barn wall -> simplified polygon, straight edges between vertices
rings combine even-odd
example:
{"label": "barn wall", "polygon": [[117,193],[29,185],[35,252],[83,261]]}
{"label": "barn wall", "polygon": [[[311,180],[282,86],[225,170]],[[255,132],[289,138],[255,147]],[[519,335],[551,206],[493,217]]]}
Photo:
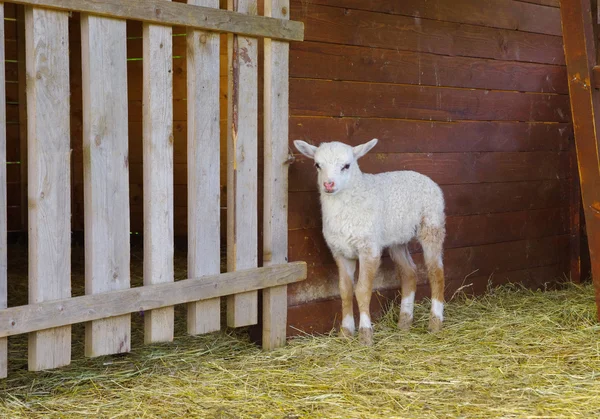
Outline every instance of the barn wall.
{"label": "barn wall", "polygon": [[[290,45],[290,140],[303,139],[314,144],[335,139],[355,145],[376,137],[381,140],[374,150],[359,162],[363,171],[374,173],[407,168],[429,175],[442,186],[447,204],[447,237],[445,255],[448,298],[459,286],[473,284],[465,290],[482,291],[491,282],[522,281],[533,285],[553,280],[569,269],[569,199],[572,132],[558,0],[522,1],[436,0],[425,2],[417,0],[292,0],[291,18],[305,22],[305,42]],[[290,260],[306,260],[309,265],[308,280],[290,287],[290,326],[326,331],[340,307],[335,265],[322,237],[315,169],[310,161],[299,154],[290,171],[289,222]],[[386,257],[378,282],[382,301],[394,294],[398,284],[390,261]],[[425,274],[421,271],[419,295],[428,293]],[[415,260],[421,261],[418,247],[414,246]]]}

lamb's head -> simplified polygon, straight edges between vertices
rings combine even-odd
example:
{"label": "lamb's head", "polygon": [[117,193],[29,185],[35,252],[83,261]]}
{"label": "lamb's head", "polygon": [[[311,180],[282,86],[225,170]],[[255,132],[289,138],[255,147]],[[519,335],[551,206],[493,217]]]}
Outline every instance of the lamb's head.
{"label": "lamb's head", "polygon": [[322,143],[317,147],[300,140],[294,141],[294,144],[299,151],[306,156],[314,160],[318,173],[318,183],[320,192],[324,194],[334,195],[345,189],[349,184],[353,176],[360,173],[357,162],[358,159],[363,156],[377,144],[378,139],[374,139],[366,143],[353,147],[340,142],[332,142]]}

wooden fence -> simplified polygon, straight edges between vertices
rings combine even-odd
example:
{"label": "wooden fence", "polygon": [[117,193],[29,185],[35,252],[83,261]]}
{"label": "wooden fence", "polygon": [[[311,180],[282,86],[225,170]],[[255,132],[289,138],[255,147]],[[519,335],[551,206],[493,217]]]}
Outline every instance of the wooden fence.
{"label": "wooden fence", "polygon": [[[0,199],[0,309],[0,376],[7,376],[7,336],[29,333],[29,370],[39,370],[69,365],[71,358],[71,324],[85,322],[85,355],[96,356],[130,351],[130,313],[145,310],[145,342],[171,341],[174,334],[174,304],[188,303],[187,323],[190,335],[220,330],[220,296],[227,296],[227,324],[234,328],[258,323],[258,290],[263,290],[263,347],[269,349],[285,343],[287,304],[287,284],[306,278],[306,264],[287,262],[288,41],[303,39],[303,25],[289,20],[289,0],[265,0],[265,16],[257,16],[257,0],[230,0],[228,10],[220,10],[218,0],[189,0],[187,5],[163,0],[18,0],[13,3],[25,4],[29,250],[29,305],[7,308],[6,189],[4,66],[0,66]],[[130,236],[128,166],[128,122],[125,20],[143,20],[143,78],[144,286],[130,288]],[[71,298],[69,46],[68,25],[69,11],[81,12],[85,229],[85,296]],[[191,279],[174,282],[173,185],[172,25],[187,26],[188,198],[188,275]],[[229,79],[227,198],[227,273],[220,274],[219,93],[219,33],[228,33]],[[257,143],[258,123],[257,46],[264,39],[264,194],[263,267],[258,268],[258,166]],[[0,9],[0,61],[4,61],[3,5]]]}

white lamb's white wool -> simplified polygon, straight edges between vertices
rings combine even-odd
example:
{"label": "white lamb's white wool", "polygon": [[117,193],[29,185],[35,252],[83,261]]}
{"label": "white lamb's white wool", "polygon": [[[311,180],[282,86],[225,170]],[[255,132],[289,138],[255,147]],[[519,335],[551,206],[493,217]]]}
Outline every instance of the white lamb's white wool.
{"label": "white lamb's white wool", "polygon": [[432,299],[432,306],[431,310],[433,315],[437,316],[440,320],[443,320],[444,303],[436,299]]}
{"label": "white lamb's white wool", "polygon": [[350,331],[354,332],[355,330],[355,324],[354,317],[350,315],[347,315],[342,321],[342,327]]}
{"label": "white lamb's white wool", "polygon": [[367,329],[371,329],[372,327],[371,321],[369,315],[365,313],[360,313],[360,319],[359,328],[363,329],[363,328]]}
{"label": "white lamb's white wool", "polygon": [[416,293],[412,292],[407,296],[402,298],[400,312],[409,314],[412,318],[414,310],[414,306],[415,294]]}
{"label": "white lamb's white wool", "polygon": [[[414,236],[423,221],[432,226],[444,226],[444,201],[442,192],[438,185],[425,175],[412,171],[399,171],[376,174],[361,173],[357,159],[368,152],[378,141],[372,140],[356,151],[351,146],[338,142],[323,143],[314,150],[314,159],[319,168],[318,176],[323,218],[323,233],[332,252],[350,259],[357,259],[360,253],[367,252],[374,256],[381,255],[382,250],[392,245],[408,243]],[[328,193],[324,187],[324,183],[333,181],[335,185],[334,192]],[[346,165],[350,166],[343,170]]]}

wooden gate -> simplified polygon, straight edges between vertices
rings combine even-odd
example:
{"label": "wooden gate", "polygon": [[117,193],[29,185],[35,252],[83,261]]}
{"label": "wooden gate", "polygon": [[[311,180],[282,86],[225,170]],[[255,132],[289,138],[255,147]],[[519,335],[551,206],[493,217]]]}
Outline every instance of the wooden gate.
{"label": "wooden gate", "polygon": [[[306,278],[305,263],[287,263],[288,41],[303,39],[303,24],[288,20],[289,0],[265,0],[265,16],[257,16],[257,0],[230,0],[228,10],[220,10],[218,0],[188,0],[189,5],[160,0],[20,0],[13,3],[25,4],[27,95],[27,131],[29,250],[29,305],[6,308],[7,281],[6,220],[6,136],[4,66],[0,66],[0,197],[0,309],[0,377],[7,373],[7,336],[29,333],[29,370],[39,370],[68,365],[71,359],[71,324],[85,322],[85,355],[96,356],[130,351],[130,313],[145,310],[145,342],[171,341],[174,333],[174,304],[188,303],[187,324],[190,335],[220,330],[220,296],[227,296],[227,324],[234,328],[258,323],[258,290],[263,290],[263,347],[269,349],[285,343],[287,304],[287,284]],[[128,123],[125,19],[143,21],[144,286],[130,289],[130,235],[128,169]],[[69,60],[68,21],[70,11],[81,12],[85,229],[85,296],[71,298],[71,257]],[[188,275],[191,279],[174,282],[173,185],[172,25],[187,26],[188,202]],[[229,79],[227,198],[227,273],[220,274],[219,95],[219,33],[228,33]],[[264,37],[264,192],[263,267],[258,267],[257,137],[258,121],[257,48]],[[0,59],[4,61],[3,5],[0,9]]]}

